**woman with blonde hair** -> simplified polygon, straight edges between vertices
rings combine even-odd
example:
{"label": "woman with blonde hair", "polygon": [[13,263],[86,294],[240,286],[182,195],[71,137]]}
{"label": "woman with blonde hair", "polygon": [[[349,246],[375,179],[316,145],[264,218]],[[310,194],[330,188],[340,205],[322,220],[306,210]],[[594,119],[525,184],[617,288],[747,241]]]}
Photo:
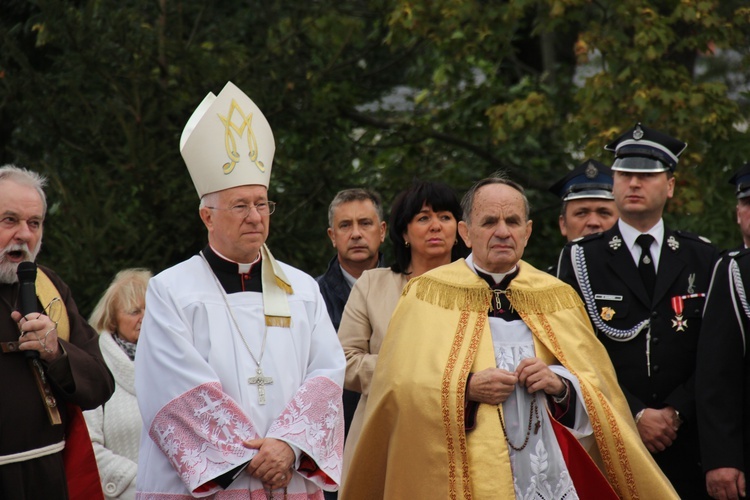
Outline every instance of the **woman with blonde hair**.
{"label": "woman with blonde hair", "polygon": [[139,445],[142,422],[136,398],[134,383],[134,359],[145,307],[145,296],[148,282],[152,275],[148,269],[134,268],[123,270],[118,273],[95,307],[89,322],[100,334],[99,344],[105,361],[115,379],[115,392],[107,403],[96,409],[84,412],[95,453],[105,498],[134,499]]}

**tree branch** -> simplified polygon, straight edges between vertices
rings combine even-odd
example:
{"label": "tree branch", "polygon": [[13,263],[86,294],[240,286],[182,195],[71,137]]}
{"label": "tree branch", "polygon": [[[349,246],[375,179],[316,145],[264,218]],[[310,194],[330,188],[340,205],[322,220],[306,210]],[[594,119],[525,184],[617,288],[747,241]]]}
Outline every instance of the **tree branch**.
{"label": "tree branch", "polygon": [[[340,108],[340,112],[342,116],[362,125],[366,125],[383,130],[389,130],[410,127],[414,130],[421,136],[421,140],[434,139],[440,142],[458,147],[475,155],[485,161],[495,169],[502,169],[507,171],[515,176],[527,178],[524,174],[525,170],[523,166],[502,160],[494,155],[486,148],[454,135],[435,131],[417,129],[406,123],[396,120],[381,119],[352,110]],[[539,185],[529,186],[538,189],[545,189],[548,187]]]}

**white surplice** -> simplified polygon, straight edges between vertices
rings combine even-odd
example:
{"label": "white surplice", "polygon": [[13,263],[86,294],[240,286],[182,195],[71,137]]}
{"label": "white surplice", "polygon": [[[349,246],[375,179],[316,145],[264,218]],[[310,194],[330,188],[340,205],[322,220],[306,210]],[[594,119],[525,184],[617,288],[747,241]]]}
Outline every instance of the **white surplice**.
{"label": "white surplice", "polygon": [[[249,384],[247,379],[256,376],[256,365],[233,322],[216,281],[208,265],[198,255],[151,278],[147,293],[146,308],[136,359],[136,390],[144,422],[138,468],[137,487],[139,499],[174,499],[213,495],[235,499],[265,498],[262,484],[243,471],[224,492],[211,480],[249,461],[257,451],[244,448],[241,441],[259,437],[273,437],[287,442],[301,452],[302,462],[287,489],[287,499],[323,498],[321,489],[334,490],[340,481],[343,440],[342,386],[346,360],[316,283],[311,276],[279,262],[294,291],[288,298],[291,311],[291,328],[268,327],[265,351],[262,347],[265,327],[262,293],[242,292],[225,295],[254,358],[260,359],[264,376],[274,380],[265,387],[266,405],[260,405],[258,386]],[[310,458],[314,464],[310,473]]]}
{"label": "white surplice", "polygon": [[[542,390],[532,394],[518,384],[503,405],[503,413],[509,441],[518,448],[522,446],[528,431],[529,441],[520,452],[509,447],[511,465],[513,470],[514,484],[517,499],[573,499],[578,498],[555,435],[547,409],[546,396]],[[535,357],[535,353],[532,333],[521,320],[510,321],[489,317],[497,367],[513,372],[521,361],[526,358]],[[575,413],[575,425],[571,430],[577,437],[589,435],[593,432],[585,408],[580,397],[576,399]],[[561,365],[554,365],[549,368],[570,382],[570,390],[580,391],[577,378]],[[529,418],[532,398],[536,400],[538,412],[532,415],[530,433],[529,428]],[[541,424],[538,432],[533,432],[538,419]]]}

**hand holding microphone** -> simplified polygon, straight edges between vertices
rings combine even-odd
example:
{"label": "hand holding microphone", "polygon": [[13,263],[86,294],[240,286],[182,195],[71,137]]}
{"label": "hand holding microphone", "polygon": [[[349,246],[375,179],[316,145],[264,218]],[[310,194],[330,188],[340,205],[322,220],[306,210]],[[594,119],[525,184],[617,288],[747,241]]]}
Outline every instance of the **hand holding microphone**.
{"label": "hand holding microphone", "polygon": [[26,356],[32,358],[40,358],[45,361],[51,361],[59,357],[60,350],[58,343],[56,325],[47,315],[43,314],[38,304],[35,285],[37,269],[35,263],[26,261],[19,264],[17,271],[19,282],[19,310],[11,314],[12,319],[18,323],[21,334],[19,341],[19,350],[25,351]]}

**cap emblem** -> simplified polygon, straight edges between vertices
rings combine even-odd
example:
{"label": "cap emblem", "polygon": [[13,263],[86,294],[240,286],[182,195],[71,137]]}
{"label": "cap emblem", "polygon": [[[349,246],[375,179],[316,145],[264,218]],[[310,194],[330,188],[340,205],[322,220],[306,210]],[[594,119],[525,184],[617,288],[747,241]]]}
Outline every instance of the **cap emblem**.
{"label": "cap emblem", "polygon": [[599,172],[595,165],[591,162],[589,162],[585,170],[585,175],[588,179],[592,179],[596,178]]}
{"label": "cap emblem", "polygon": [[640,140],[644,135],[644,133],[639,123],[635,128],[633,132],[633,139],[637,141],[638,140]]}

